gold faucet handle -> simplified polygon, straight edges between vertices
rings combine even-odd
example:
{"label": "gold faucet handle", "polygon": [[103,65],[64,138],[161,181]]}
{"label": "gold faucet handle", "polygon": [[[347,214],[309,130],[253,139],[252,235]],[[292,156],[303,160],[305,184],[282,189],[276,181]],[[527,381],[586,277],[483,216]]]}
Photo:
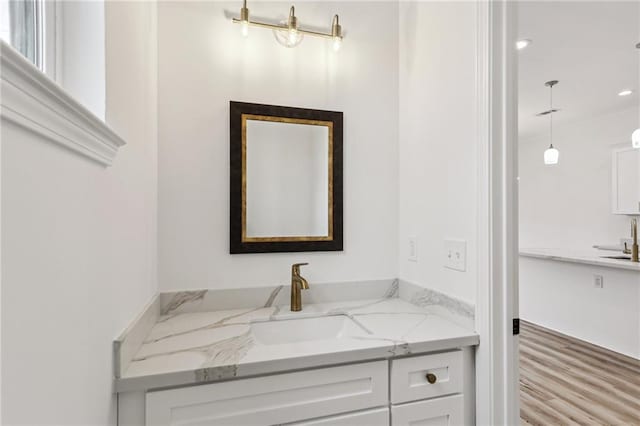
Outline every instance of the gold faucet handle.
{"label": "gold faucet handle", "polygon": [[299,274],[300,268],[300,266],[305,266],[309,264],[305,262],[306,263],[297,263],[292,265],[292,273],[295,274]]}

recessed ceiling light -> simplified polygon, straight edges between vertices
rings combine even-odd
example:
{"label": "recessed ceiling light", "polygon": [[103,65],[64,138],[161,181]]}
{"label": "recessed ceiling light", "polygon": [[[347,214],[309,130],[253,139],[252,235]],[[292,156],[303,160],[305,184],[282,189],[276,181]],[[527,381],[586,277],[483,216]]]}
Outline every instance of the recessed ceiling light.
{"label": "recessed ceiling light", "polygon": [[634,92],[631,90],[624,90],[620,92],[619,91],[618,96],[627,96],[632,94]]}
{"label": "recessed ceiling light", "polygon": [[519,40],[516,42],[516,46],[518,50],[521,50],[529,46],[532,42],[532,40],[526,39],[521,39],[523,40]]}

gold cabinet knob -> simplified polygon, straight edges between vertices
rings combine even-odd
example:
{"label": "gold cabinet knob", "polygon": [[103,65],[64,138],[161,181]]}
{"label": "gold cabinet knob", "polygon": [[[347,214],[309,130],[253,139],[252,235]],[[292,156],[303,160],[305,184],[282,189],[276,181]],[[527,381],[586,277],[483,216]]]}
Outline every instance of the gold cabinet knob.
{"label": "gold cabinet knob", "polygon": [[437,379],[437,377],[435,374],[429,373],[427,374],[426,375],[426,379],[428,382],[428,383],[432,384],[436,383]]}

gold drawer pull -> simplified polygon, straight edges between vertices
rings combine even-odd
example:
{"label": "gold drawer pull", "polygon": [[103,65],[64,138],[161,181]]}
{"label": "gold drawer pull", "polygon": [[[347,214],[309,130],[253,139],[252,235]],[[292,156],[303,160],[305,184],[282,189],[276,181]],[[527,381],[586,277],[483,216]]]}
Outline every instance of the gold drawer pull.
{"label": "gold drawer pull", "polygon": [[437,379],[437,377],[435,374],[429,373],[427,374],[426,375],[426,379],[428,382],[428,383],[432,384],[436,383]]}

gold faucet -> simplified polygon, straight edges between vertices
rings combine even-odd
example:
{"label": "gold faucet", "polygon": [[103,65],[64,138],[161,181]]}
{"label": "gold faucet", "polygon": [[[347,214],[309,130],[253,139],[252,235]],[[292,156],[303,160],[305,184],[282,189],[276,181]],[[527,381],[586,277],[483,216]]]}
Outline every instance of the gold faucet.
{"label": "gold faucet", "polygon": [[631,231],[633,242],[632,241],[631,258],[631,262],[640,262],[639,256],[638,235],[637,223],[637,219],[631,219]]}
{"label": "gold faucet", "polygon": [[302,311],[302,306],[301,289],[309,289],[308,282],[300,274],[300,266],[308,265],[308,263],[298,263],[292,265],[291,276],[291,298],[290,311]]}

